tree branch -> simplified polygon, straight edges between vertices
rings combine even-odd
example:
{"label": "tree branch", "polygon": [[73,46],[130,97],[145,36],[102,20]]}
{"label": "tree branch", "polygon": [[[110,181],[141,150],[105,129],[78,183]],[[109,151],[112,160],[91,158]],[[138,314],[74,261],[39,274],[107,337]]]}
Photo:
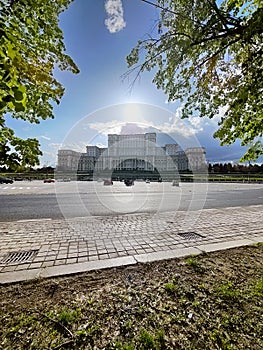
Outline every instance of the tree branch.
{"label": "tree branch", "polygon": [[160,9],[173,14],[177,16],[180,15],[180,14],[167,8],[165,8],[148,0],[141,0],[141,1],[151,5],[157,8],[161,8]]}
{"label": "tree branch", "polygon": [[[174,11],[152,2],[148,0],[141,0],[141,1],[146,3],[157,8],[161,9],[161,10],[175,15],[176,16],[185,17],[183,18],[189,19],[188,16],[186,16],[179,12],[176,12]],[[201,22],[197,21],[196,21],[192,19],[192,21],[202,27],[204,25]]]}
{"label": "tree branch", "polygon": [[199,64],[198,64],[197,68],[199,68],[205,64],[205,63],[218,55],[222,52],[229,46],[233,44],[239,40],[239,38],[235,40],[232,40],[234,41],[228,43],[218,50],[211,56],[210,56],[205,59]]}
{"label": "tree branch", "polygon": [[217,15],[217,16],[222,23],[225,28],[226,31],[228,32],[229,29],[227,25],[226,17],[222,16],[222,15],[215,1],[211,2],[210,0],[207,0],[211,7],[212,8],[213,8]]}

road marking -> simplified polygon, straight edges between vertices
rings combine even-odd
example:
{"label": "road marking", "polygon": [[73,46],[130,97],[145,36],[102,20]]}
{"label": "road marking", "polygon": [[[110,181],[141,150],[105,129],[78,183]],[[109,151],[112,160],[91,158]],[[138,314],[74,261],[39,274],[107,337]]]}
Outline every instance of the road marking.
{"label": "road marking", "polygon": [[33,222],[46,221],[50,221],[53,219],[49,218],[44,218],[42,219],[30,219],[18,220],[15,222]]}
{"label": "road marking", "polygon": [[5,186],[7,187],[3,187],[1,188],[0,186],[0,189],[3,190],[13,190],[17,189],[18,191],[18,189],[21,190],[26,189],[28,190],[33,189],[37,189],[40,187],[20,187],[22,186],[18,187],[13,187]]}
{"label": "road marking", "polygon": [[232,206],[228,207],[224,207],[221,209],[227,210],[229,210],[236,209],[234,210],[238,209],[242,209],[242,206]]}

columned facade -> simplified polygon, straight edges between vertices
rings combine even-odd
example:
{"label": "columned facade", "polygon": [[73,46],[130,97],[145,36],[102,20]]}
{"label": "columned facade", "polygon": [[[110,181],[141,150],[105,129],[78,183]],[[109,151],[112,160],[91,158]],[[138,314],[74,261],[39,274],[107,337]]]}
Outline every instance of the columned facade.
{"label": "columned facade", "polygon": [[97,146],[86,146],[86,153],[81,153],[70,150],[58,150],[58,158],[57,171],[93,172],[106,170],[129,171],[179,171],[204,169],[206,165],[206,153],[204,147],[195,147],[189,148],[184,151],[180,151],[177,144],[167,144],[163,147],[156,146],[156,133],[148,133],[144,134],[130,134],[126,135],[108,134],[108,148],[101,148]]}

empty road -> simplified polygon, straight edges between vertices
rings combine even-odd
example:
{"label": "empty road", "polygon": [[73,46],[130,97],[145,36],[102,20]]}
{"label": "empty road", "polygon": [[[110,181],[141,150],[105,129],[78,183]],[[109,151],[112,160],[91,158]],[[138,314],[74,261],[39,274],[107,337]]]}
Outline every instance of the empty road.
{"label": "empty road", "polygon": [[221,183],[181,183],[179,187],[173,186],[169,183],[155,183],[135,182],[135,186],[127,187],[122,182],[116,182],[111,186],[104,186],[103,183],[74,181],[45,184],[41,181],[34,181],[30,182],[22,181],[8,185],[0,184],[0,221],[12,221],[38,219],[72,218],[93,215],[121,215],[131,213],[149,213],[183,210],[195,210],[211,208],[222,208],[263,204],[263,184]]}

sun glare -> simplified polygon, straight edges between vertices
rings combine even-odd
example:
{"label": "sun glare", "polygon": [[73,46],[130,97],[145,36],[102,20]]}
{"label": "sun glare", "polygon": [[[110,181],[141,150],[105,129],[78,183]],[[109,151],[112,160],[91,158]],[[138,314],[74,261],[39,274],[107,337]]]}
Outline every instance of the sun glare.
{"label": "sun glare", "polygon": [[123,110],[123,120],[126,122],[140,122],[142,118],[142,115],[140,107],[137,103],[127,103],[129,104],[125,104]]}

